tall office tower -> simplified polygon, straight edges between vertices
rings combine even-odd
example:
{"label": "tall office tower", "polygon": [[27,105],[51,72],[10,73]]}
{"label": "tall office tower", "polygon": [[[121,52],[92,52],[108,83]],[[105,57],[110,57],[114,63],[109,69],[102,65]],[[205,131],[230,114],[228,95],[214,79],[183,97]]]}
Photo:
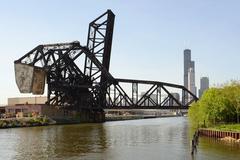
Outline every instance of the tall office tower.
{"label": "tall office tower", "polygon": [[191,50],[189,49],[185,49],[184,52],[184,85],[187,89],[188,87],[188,71],[190,67],[191,59]]}
{"label": "tall office tower", "polygon": [[[190,61],[190,65],[188,70],[188,72],[191,67],[195,73],[195,62],[194,61]],[[194,76],[194,78],[195,78],[195,77]]]}
{"label": "tall office tower", "polygon": [[207,90],[209,87],[209,78],[207,77],[201,77],[200,82],[199,96],[200,98],[206,89]]}
{"label": "tall office tower", "polygon": [[[195,62],[193,61],[191,61],[191,50],[189,49],[185,49],[184,52],[184,86],[194,94],[196,95],[195,76]],[[185,96],[185,102],[187,101],[188,97],[187,93]]]}
{"label": "tall office tower", "polygon": [[[194,94],[196,95],[197,93],[195,82],[195,62],[193,61],[190,62],[190,67],[188,71],[188,74],[191,74],[191,76],[189,75],[187,76],[191,78],[189,79],[188,80],[188,84],[191,84],[189,85],[191,86],[188,85],[188,89]],[[191,68],[192,71],[191,72],[189,71]]]}
{"label": "tall office tower", "polygon": [[196,91],[195,80],[195,73],[194,68],[190,67],[188,73],[188,90],[192,92],[195,96],[196,95]]}

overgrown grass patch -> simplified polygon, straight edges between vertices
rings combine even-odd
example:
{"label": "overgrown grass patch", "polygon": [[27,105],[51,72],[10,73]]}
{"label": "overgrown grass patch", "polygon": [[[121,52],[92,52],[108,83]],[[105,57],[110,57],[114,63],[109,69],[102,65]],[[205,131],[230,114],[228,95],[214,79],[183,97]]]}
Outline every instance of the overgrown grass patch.
{"label": "overgrown grass patch", "polygon": [[240,124],[224,124],[220,125],[217,125],[209,129],[214,129],[222,131],[227,131],[240,132]]}

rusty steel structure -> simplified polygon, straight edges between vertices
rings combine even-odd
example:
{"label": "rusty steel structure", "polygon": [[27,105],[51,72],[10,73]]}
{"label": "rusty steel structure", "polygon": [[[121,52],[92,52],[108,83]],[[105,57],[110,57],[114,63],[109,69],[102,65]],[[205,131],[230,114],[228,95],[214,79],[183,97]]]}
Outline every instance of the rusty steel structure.
{"label": "rusty steel structure", "polygon": [[[69,43],[64,43],[40,45],[35,48],[22,57],[15,61],[15,69],[16,81],[21,92],[26,93],[41,94],[43,93],[45,80],[47,84],[48,96],[47,104],[70,109],[137,109],[187,109],[192,102],[199,100],[196,96],[183,86],[174,84],[155,81],[135,80],[114,78],[109,71],[112,42],[115,16],[111,10],[108,10],[89,24],[89,28],[87,42],[86,46],[81,45],[80,42],[76,41]],[[177,90],[181,93],[182,97],[178,98],[172,94],[172,90]],[[186,94],[189,98],[186,100]]]}

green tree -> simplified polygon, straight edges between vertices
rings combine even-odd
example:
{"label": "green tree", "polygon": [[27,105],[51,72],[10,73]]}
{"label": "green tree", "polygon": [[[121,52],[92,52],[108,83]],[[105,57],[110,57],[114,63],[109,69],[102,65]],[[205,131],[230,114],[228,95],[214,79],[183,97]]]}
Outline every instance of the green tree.
{"label": "green tree", "polygon": [[227,98],[227,103],[228,101],[227,105],[229,109],[229,113],[231,113],[232,117],[236,117],[236,122],[239,123],[240,119],[240,86],[239,82],[232,82],[231,84],[224,87],[224,93]]}
{"label": "green tree", "polygon": [[204,93],[200,100],[192,105],[189,109],[189,116],[190,120],[193,125],[207,126],[207,127],[221,123],[237,122],[238,124],[240,121],[240,82],[232,82],[230,83],[225,85],[218,88],[211,88],[204,92]]}
{"label": "green tree", "polygon": [[199,108],[200,110],[199,103],[193,103],[188,112],[188,116],[190,119],[191,124],[192,122],[192,126],[196,127],[196,128],[203,125],[202,123],[201,125],[201,115],[199,113]]}
{"label": "green tree", "polygon": [[226,100],[224,96],[223,95],[223,90],[219,88],[212,88],[205,92],[205,93],[202,98],[200,104],[205,115],[204,117],[208,124],[209,125],[215,124],[219,122],[224,121],[225,117],[225,113],[227,109],[225,104],[226,102]]}

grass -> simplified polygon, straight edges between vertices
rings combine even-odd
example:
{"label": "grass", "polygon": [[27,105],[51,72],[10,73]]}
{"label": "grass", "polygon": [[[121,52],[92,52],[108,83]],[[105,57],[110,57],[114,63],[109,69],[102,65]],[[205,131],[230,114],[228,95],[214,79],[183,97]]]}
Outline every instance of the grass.
{"label": "grass", "polygon": [[7,128],[16,127],[20,127],[35,126],[48,125],[50,121],[48,117],[26,117],[28,118],[24,117],[26,118],[5,119],[0,119],[0,128]]}
{"label": "grass", "polygon": [[221,124],[223,125],[219,125],[209,128],[212,129],[223,131],[227,131],[240,132],[240,124]]}

